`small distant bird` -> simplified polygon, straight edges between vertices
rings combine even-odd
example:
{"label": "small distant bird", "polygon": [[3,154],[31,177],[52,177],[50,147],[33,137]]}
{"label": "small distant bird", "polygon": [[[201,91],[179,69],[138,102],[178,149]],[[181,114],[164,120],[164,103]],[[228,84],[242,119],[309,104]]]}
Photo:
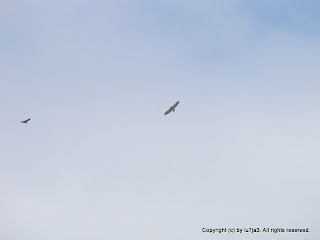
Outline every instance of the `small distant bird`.
{"label": "small distant bird", "polygon": [[20,122],[22,123],[26,123],[31,120],[29,119],[25,120]]}
{"label": "small distant bird", "polygon": [[179,101],[177,101],[174,105],[170,107],[171,108],[167,110],[164,114],[165,115],[169,114],[172,110],[174,113],[175,109],[179,103]]}

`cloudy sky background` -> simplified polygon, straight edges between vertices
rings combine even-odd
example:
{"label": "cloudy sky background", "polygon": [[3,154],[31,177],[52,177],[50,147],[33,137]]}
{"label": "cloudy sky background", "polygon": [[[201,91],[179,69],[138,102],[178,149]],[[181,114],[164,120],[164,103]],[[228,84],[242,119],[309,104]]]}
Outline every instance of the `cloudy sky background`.
{"label": "cloudy sky background", "polygon": [[[320,2],[291,0],[227,0],[154,0],[108,0],[59,0],[55,1],[25,0],[0,0],[0,100],[1,118],[0,133],[0,238],[5,240],[134,239],[185,239],[316,239],[320,237],[319,223],[320,219],[320,126],[320,69]],[[210,235],[200,232],[203,227],[254,227],[311,228],[311,234]],[[181,100],[176,112],[165,117],[163,113],[177,100]],[[31,117],[27,125],[18,122]]]}

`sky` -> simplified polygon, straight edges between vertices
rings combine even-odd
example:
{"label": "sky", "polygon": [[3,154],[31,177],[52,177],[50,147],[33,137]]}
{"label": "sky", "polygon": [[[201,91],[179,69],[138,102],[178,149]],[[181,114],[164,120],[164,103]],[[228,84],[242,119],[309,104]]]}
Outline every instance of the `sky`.
{"label": "sky", "polygon": [[[320,206],[320,126],[320,77],[320,1],[276,0],[154,0],[90,0],[0,0],[0,107],[1,111],[0,140],[0,238],[5,240],[138,239],[227,240],[231,239],[294,240],[319,238]],[[310,233],[211,234],[202,232],[203,228],[251,228],[310,228]],[[175,112],[164,117],[164,112],[177,101],[181,101]],[[27,125],[19,122],[31,118]]]}

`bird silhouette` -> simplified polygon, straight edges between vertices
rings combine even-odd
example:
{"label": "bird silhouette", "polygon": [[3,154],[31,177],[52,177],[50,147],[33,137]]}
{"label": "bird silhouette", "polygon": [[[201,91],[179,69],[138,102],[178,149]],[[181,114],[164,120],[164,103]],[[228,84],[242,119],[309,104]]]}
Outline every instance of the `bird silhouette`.
{"label": "bird silhouette", "polygon": [[20,122],[22,123],[26,123],[31,120],[29,119],[25,120]]}
{"label": "bird silhouette", "polygon": [[169,108],[164,114],[165,115],[169,114],[172,110],[174,113],[175,109],[179,103],[179,101],[177,101],[174,105]]}

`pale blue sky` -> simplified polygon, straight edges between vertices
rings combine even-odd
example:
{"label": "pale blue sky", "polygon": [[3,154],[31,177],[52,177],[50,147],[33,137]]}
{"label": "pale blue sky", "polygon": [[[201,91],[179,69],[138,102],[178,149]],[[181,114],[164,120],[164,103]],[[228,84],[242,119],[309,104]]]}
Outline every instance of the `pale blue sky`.
{"label": "pale blue sky", "polygon": [[[320,107],[320,69],[320,1],[259,1],[168,0],[146,1],[59,0],[55,1],[21,0],[10,1],[4,0],[0,2],[0,108],[2,113],[0,129],[0,238],[5,240],[136,239],[211,239],[215,236],[202,233],[201,228],[232,227],[274,227],[311,228],[312,234],[219,235],[216,239],[319,239],[320,163]],[[176,112],[167,116],[162,115],[177,100],[181,101]],[[30,123],[24,125],[18,122],[31,117]]]}

